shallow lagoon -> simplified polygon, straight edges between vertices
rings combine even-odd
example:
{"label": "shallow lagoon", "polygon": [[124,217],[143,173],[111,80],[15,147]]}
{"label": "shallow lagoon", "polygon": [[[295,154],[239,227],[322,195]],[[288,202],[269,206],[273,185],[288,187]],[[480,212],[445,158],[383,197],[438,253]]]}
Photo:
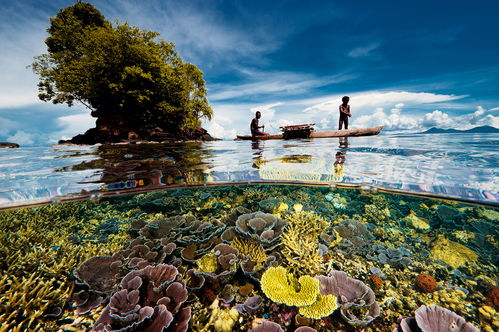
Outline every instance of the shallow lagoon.
{"label": "shallow lagoon", "polygon": [[[338,330],[393,331],[402,316],[411,317],[421,305],[436,305],[453,311],[482,330],[493,331],[497,326],[497,311],[489,292],[497,284],[498,212],[493,206],[473,205],[456,201],[327,186],[265,184],[257,185],[208,186],[173,189],[0,211],[2,266],[0,319],[2,331],[25,330],[89,331],[100,316],[110,317],[108,306],[117,308],[118,294],[131,284],[123,281],[128,273],[152,265],[169,264],[169,275],[161,286],[155,285],[158,292],[169,292],[173,323],[180,329],[187,321],[192,331],[215,331],[248,330],[266,320],[279,324],[283,330],[293,331],[300,326],[309,326],[319,331]],[[325,300],[321,308],[305,310],[298,305],[286,305],[282,303],[290,300],[272,293],[262,280],[283,281],[276,275],[263,277],[265,271],[276,271],[275,266],[283,266],[288,274],[285,279],[292,285],[300,301],[306,296],[302,277],[326,275],[332,271],[344,271],[348,277],[358,280],[373,291],[380,315],[368,324],[374,303],[367,303],[346,309],[333,307]],[[100,320],[116,329],[135,324],[138,331],[155,322],[161,313],[157,308],[150,314],[144,307],[151,306],[150,280],[141,275],[139,308],[129,307],[127,319]],[[172,280],[173,269],[179,272]],[[135,300],[129,295],[129,304]]]}

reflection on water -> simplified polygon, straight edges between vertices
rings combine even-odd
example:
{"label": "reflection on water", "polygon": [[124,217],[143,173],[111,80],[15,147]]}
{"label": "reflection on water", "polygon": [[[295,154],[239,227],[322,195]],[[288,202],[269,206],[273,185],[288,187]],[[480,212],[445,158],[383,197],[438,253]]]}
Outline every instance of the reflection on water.
{"label": "reflection on water", "polygon": [[273,181],[296,182],[310,182],[324,184],[368,185],[412,192],[451,196],[480,201],[497,202],[499,184],[497,175],[499,134],[465,135],[444,135],[418,135],[417,139],[409,136],[386,135],[366,137],[254,141],[241,141],[191,142],[187,143],[77,147],[35,148],[0,150],[0,177],[3,186],[0,190],[0,206],[4,205],[50,199],[60,196],[133,190],[145,190],[182,185]]}

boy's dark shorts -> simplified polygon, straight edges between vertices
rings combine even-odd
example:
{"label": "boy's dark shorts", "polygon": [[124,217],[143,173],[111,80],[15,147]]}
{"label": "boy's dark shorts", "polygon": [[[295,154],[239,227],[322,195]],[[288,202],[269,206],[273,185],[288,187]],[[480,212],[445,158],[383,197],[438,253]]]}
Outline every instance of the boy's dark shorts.
{"label": "boy's dark shorts", "polygon": [[348,120],[348,115],[344,113],[340,113],[340,117],[339,120],[342,121]]}

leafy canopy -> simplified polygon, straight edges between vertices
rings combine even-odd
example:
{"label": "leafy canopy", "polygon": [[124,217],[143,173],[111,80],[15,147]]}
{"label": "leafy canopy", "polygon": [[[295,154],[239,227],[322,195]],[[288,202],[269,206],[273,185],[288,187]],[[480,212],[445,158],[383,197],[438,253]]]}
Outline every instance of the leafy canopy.
{"label": "leafy canopy", "polygon": [[119,125],[141,132],[156,127],[172,132],[190,130],[200,125],[200,120],[203,116],[211,120],[212,112],[207,100],[205,84],[202,73],[195,65],[183,61],[175,50],[173,43],[157,39],[158,33],[140,29],[126,23],[113,25],[90,3],[78,2],[59,11],[55,18],[50,18],[49,36],[45,41],[48,53],[36,57],[32,67],[35,73],[40,76],[39,86],[39,98],[44,101],[51,101],[55,103],[65,103],[71,107],[77,100],[92,110],[92,116],[97,117],[99,122],[108,126]]}

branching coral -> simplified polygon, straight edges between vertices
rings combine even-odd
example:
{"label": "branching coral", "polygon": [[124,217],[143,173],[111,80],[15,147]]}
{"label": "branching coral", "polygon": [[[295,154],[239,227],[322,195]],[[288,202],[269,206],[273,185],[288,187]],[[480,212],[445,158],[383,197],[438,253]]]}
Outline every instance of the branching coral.
{"label": "branching coral", "polygon": [[299,274],[312,274],[310,275],[320,274],[324,269],[323,258],[319,250],[319,237],[326,229],[330,225],[323,218],[311,212],[296,212],[284,217],[288,224],[281,238],[282,252],[284,259],[284,265],[288,267],[293,272]]}
{"label": "branching coral", "polygon": [[[117,218],[116,223],[121,226],[129,217],[126,213],[110,212],[105,209],[100,211],[93,202],[75,202],[50,205],[6,211],[0,211],[0,274],[4,276],[0,281],[0,313],[1,329],[12,331],[20,330],[46,330],[53,329],[54,323],[51,317],[62,315],[62,309],[70,297],[74,284],[69,276],[75,267],[86,258],[99,254],[107,254],[120,248],[127,235],[119,226],[116,232],[104,235],[96,233],[100,225],[107,223],[110,217]],[[107,241],[99,244],[100,239]]]}
{"label": "branching coral", "polygon": [[267,256],[263,248],[259,242],[251,239],[242,239],[238,237],[235,237],[231,244],[231,246],[238,250],[241,257],[249,260],[256,263],[262,263],[267,260]]}

